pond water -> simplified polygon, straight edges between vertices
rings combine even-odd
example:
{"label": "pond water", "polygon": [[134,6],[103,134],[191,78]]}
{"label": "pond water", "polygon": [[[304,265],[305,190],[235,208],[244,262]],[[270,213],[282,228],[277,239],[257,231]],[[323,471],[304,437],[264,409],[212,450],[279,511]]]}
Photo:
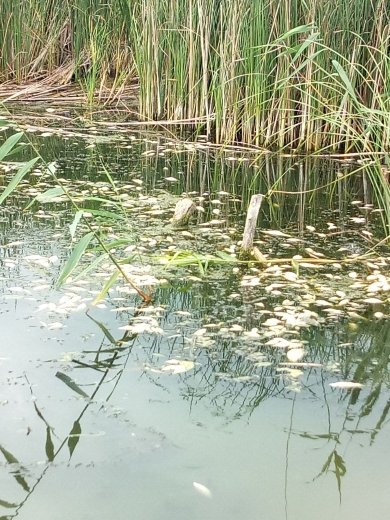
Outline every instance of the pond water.
{"label": "pond water", "polygon": [[[121,221],[97,214],[91,225],[98,227],[119,258],[131,257],[124,265],[135,282],[153,293],[153,303],[146,306],[128,285],[117,280],[105,298],[92,305],[113,268],[106,257],[100,261],[97,243],[60,289],[53,285],[73,245],[68,229],[75,212],[64,198],[24,209],[33,197],[54,184],[41,165],[1,208],[0,351],[0,406],[2,421],[0,444],[0,518],[34,520],[90,519],[191,520],[282,519],[301,520],[386,518],[389,508],[389,371],[390,335],[387,261],[377,255],[368,261],[344,264],[342,259],[368,251],[381,232],[381,216],[364,170],[350,176],[351,164],[331,161],[246,156],[230,150],[219,153],[201,142],[184,146],[165,136],[122,131],[114,125],[104,132],[97,126],[59,130],[30,125],[26,133],[46,160],[57,162],[56,174],[84,210],[120,211],[109,203],[120,201]],[[250,194],[273,192],[263,203],[256,245],[271,259],[301,255],[310,259],[298,269],[289,262],[267,266],[218,263],[217,250],[233,255],[241,235]],[[174,230],[168,221],[182,192],[190,194],[201,208],[188,230]],[[321,255],[341,260],[335,265],[316,264]],[[164,265],[159,260],[167,257],[189,261]],[[212,260],[195,262],[188,251]],[[87,229],[80,224],[78,238]]]}

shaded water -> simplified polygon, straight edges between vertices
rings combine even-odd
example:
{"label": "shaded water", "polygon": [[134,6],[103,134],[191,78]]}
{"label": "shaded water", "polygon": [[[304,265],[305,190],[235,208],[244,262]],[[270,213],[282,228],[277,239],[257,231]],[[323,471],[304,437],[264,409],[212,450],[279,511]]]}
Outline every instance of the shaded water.
{"label": "shaded water", "polygon": [[[103,283],[104,268],[57,291],[52,286],[60,267],[55,259],[67,257],[70,241],[65,225],[72,221],[68,204],[49,205],[22,212],[23,202],[51,183],[37,171],[31,186],[26,184],[2,210],[1,235],[1,301],[0,400],[2,419],[0,446],[0,514],[6,519],[17,517],[30,520],[133,518],[142,520],[169,519],[336,519],[385,518],[389,507],[388,436],[390,331],[386,296],[381,304],[372,304],[353,296],[342,306],[351,289],[346,268],[315,269],[305,282],[279,283],[286,270],[264,279],[257,269],[233,270],[232,266],[215,266],[203,277],[195,266],[192,270],[146,272],[168,280],[155,289],[153,305],[145,309],[139,307],[139,299],[118,286],[100,306],[89,305]],[[112,139],[96,138],[90,128],[86,140],[73,135],[36,137],[41,152],[48,160],[58,160],[58,172],[76,192],[102,196],[112,191],[103,169],[109,168],[120,193],[134,192],[129,204],[128,244],[165,253],[173,244],[205,253],[232,246],[240,237],[246,205],[252,192],[267,192],[271,185],[278,191],[262,208],[262,227],[289,231],[288,237],[258,235],[258,246],[273,257],[305,252],[309,247],[336,258],[345,249],[368,249],[370,233],[377,233],[378,213],[373,213],[371,188],[363,173],[329,184],[348,167],[328,161],[309,162],[290,159],[243,161],[230,152],[217,157],[208,149],[182,150],[158,137],[145,139],[115,132]],[[296,325],[293,334],[285,336],[304,348],[306,365],[290,364],[285,349],[267,343],[262,335],[271,312],[294,313],[294,309],[319,312],[310,324]],[[178,195],[184,191],[204,196],[204,211],[190,230],[194,238],[170,231],[168,221]],[[327,301],[336,295],[338,314],[325,316],[307,295],[312,290]],[[337,381],[353,381],[364,386],[350,391],[329,386]],[[191,363],[181,373],[169,373],[169,360]],[[376,267],[352,266],[358,279],[371,275]],[[155,327],[151,334],[139,332],[144,324]],[[212,218],[223,222],[214,226],[201,226]],[[113,226],[111,239],[125,232]],[[306,191],[301,197],[281,192]],[[320,178],[323,190],[313,192]]]}

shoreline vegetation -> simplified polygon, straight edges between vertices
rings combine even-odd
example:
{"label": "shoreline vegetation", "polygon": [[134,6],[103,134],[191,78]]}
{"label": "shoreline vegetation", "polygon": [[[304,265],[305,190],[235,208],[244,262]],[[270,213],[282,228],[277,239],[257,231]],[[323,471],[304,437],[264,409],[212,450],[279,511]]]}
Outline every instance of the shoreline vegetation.
{"label": "shoreline vegetation", "polygon": [[0,31],[2,44],[0,55],[0,96],[3,101],[78,102],[115,106],[129,111],[129,118],[148,122],[161,120],[191,126],[208,136],[215,143],[240,143],[274,150],[331,153],[383,153],[386,159],[390,144],[390,16],[387,1],[312,0],[308,2],[264,0],[113,0],[104,4],[98,0],[2,0],[0,7]]}

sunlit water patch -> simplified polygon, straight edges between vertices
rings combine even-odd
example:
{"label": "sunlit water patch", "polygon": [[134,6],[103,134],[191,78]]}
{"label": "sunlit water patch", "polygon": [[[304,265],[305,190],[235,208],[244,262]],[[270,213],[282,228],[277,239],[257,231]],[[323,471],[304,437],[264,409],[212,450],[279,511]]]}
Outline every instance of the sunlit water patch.
{"label": "sunlit water patch", "polygon": [[[0,507],[4,518],[42,519],[128,517],[144,519],[255,518],[341,519],[387,516],[389,375],[389,290],[388,261],[382,248],[363,261],[359,257],[372,248],[379,233],[380,215],[359,176],[340,180],[345,189],[331,198],[326,189],[306,197],[281,193],[315,186],[314,170],[325,185],[347,167],[333,163],[271,160],[253,164],[230,152],[215,158],[204,143],[192,148],[156,136],[146,138],[126,133],[96,137],[98,130],[90,129],[81,135],[34,130],[34,139],[48,160],[57,162],[56,175],[84,214],[74,228],[73,243],[68,228],[76,211],[62,193],[27,204],[54,184],[43,166],[13,194],[1,213],[1,300],[0,403],[3,416]],[[130,278],[154,297],[151,304],[143,305],[133,288],[119,277],[104,295],[100,291],[116,268],[95,239],[61,288],[53,287],[65,262],[81,235],[97,229]],[[272,265],[235,263],[250,193],[267,191],[277,180],[279,190],[263,204],[256,244]],[[184,192],[199,207],[188,229],[174,229],[170,221],[176,203]],[[306,260],[298,265],[292,259],[298,255]],[[324,258],[335,260],[332,264],[316,262]]]}

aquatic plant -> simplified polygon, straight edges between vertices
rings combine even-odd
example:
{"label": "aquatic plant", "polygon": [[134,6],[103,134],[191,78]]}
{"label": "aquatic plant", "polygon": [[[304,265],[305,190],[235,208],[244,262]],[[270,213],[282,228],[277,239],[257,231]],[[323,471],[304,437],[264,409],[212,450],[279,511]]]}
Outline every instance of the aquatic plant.
{"label": "aquatic plant", "polygon": [[[11,195],[23,179],[32,169],[39,159],[39,157],[36,157],[31,160],[16,164],[16,172],[11,179],[0,195],[0,205]],[[22,146],[17,146],[18,143],[24,135],[23,132],[19,132],[12,135],[5,140],[0,147],[0,163],[14,153],[21,150]],[[7,120],[1,119],[1,123],[3,126],[7,124]]]}
{"label": "aquatic plant", "polygon": [[375,3],[365,0],[353,5],[348,0],[315,2],[252,0],[115,0],[107,4],[96,0],[68,0],[47,2],[43,0],[3,0],[0,5],[0,80],[23,82],[38,80],[51,89],[76,80],[85,91],[89,102],[99,98],[111,99],[121,95],[125,86],[138,82],[139,116],[146,120],[168,120],[205,128],[207,135],[219,142],[244,142],[263,147],[292,148],[307,151],[313,150],[381,153],[390,149],[390,99],[389,12],[385,0]]}

